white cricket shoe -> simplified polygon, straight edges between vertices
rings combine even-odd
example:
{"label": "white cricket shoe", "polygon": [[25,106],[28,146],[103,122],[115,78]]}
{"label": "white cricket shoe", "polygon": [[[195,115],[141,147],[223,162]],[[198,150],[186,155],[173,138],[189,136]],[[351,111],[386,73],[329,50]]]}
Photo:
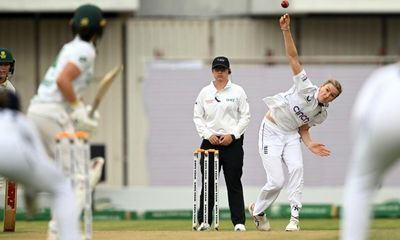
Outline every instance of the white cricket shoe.
{"label": "white cricket shoe", "polygon": [[209,231],[211,228],[209,224],[207,223],[201,223],[197,230],[198,231]]}
{"label": "white cricket shoe", "polygon": [[47,236],[47,240],[59,240],[58,235],[58,231],[56,225],[56,223],[52,220],[50,220],[48,224]]}
{"label": "white cricket shoe", "polygon": [[47,235],[47,240],[59,240],[57,236],[58,235],[52,232],[48,232]]}
{"label": "white cricket shoe", "polygon": [[253,217],[253,220],[256,226],[256,229],[260,231],[270,231],[271,227],[269,222],[265,215],[265,214],[262,216],[253,216],[254,206],[255,205],[254,203],[250,203],[248,208],[251,216]]}
{"label": "white cricket shoe", "polygon": [[100,180],[102,171],[104,164],[105,161],[103,157],[96,157],[94,158],[93,158],[90,171],[90,182],[91,190],[92,188],[93,190]]}
{"label": "white cricket shoe", "polygon": [[242,224],[236,224],[234,228],[234,231],[246,231],[246,229],[244,225]]}
{"label": "white cricket shoe", "polygon": [[299,222],[300,221],[292,219],[288,222],[290,223],[287,225],[285,230],[288,231],[300,231]]}

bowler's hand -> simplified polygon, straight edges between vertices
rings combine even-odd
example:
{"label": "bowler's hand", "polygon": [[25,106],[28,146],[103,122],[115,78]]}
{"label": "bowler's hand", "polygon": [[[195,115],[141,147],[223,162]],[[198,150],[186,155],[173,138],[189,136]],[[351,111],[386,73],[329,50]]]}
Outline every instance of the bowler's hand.
{"label": "bowler's hand", "polygon": [[233,140],[231,135],[229,133],[228,135],[224,135],[219,138],[219,144],[225,146],[227,146],[231,144]]}
{"label": "bowler's hand", "polygon": [[309,150],[313,153],[319,156],[329,156],[331,152],[330,152],[329,148],[328,150],[324,144],[323,144],[311,142],[308,146]]}
{"label": "bowler's hand", "polygon": [[220,145],[220,141],[217,135],[211,135],[208,140],[209,140],[209,142],[213,145]]}
{"label": "bowler's hand", "polygon": [[290,18],[289,14],[285,13],[287,14],[285,14],[282,16],[281,17],[279,22],[280,24],[281,29],[289,29],[290,25]]}

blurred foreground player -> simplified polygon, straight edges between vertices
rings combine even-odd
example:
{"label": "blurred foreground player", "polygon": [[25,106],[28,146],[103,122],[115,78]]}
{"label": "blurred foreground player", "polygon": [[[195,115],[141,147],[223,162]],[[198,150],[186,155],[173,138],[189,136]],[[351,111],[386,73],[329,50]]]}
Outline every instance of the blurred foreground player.
{"label": "blurred foreground player", "polygon": [[[18,97],[12,92],[5,90],[0,90],[0,157],[0,174],[23,185],[28,192],[45,192],[49,193],[52,199],[52,204],[51,208],[54,216],[57,219],[59,231],[59,236],[61,240],[76,240],[80,239],[78,217],[74,195],[69,181],[64,176],[61,170],[52,162],[50,162],[37,134],[34,128],[20,111]],[[33,202],[27,202],[28,211],[30,206]]]}
{"label": "blurred foreground player", "polygon": [[379,185],[382,181],[385,174],[400,158],[400,104],[398,97],[400,90],[400,65],[398,63],[382,67],[372,73],[359,93],[353,109],[352,121],[351,129],[353,130],[354,144],[349,171],[344,194],[344,211],[341,225],[342,229],[341,236],[341,240],[363,240],[367,239],[371,218],[371,201]]}

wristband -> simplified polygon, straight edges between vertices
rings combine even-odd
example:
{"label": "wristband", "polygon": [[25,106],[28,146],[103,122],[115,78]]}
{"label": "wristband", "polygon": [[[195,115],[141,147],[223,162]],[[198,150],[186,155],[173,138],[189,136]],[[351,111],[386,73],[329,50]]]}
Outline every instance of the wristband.
{"label": "wristband", "polygon": [[77,98],[71,102],[69,102],[69,103],[72,108],[77,106],[80,102],[81,101]]}

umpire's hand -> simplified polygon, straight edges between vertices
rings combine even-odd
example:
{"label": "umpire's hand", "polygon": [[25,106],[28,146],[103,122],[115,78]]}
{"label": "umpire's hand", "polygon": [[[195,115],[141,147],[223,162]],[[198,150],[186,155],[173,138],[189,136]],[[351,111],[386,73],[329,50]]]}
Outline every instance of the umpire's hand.
{"label": "umpire's hand", "polygon": [[224,135],[219,138],[219,145],[227,146],[231,144],[233,140],[231,135],[229,134],[225,135]]}
{"label": "umpire's hand", "polygon": [[220,141],[218,136],[216,135],[211,135],[208,140],[209,140],[209,142],[213,145],[220,145]]}

